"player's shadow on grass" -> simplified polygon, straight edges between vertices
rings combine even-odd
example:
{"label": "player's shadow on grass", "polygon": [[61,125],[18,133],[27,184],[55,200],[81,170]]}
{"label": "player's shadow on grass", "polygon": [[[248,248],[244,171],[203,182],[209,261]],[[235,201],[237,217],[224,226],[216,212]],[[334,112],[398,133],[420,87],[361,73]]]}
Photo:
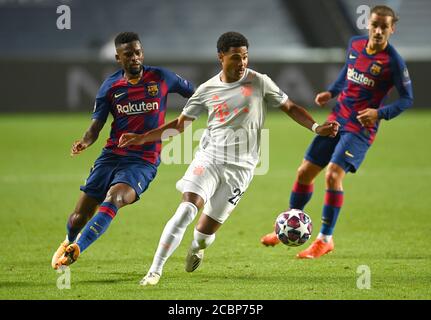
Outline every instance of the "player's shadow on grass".
{"label": "player's shadow on grass", "polygon": [[127,279],[121,278],[123,279],[112,279],[88,280],[82,280],[76,281],[77,284],[81,283],[82,284],[100,284],[98,285],[107,284],[112,284],[116,283],[129,282],[130,280],[131,279]]}
{"label": "player's shadow on grass", "polygon": [[4,288],[8,287],[12,288],[13,287],[26,287],[45,286],[49,286],[52,284],[44,283],[37,283],[37,284],[29,282],[21,281],[0,281],[0,288]]}
{"label": "player's shadow on grass", "polygon": [[135,282],[137,285],[142,278],[142,273],[138,272],[101,272],[103,273],[99,273],[100,279],[88,279],[76,280],[75,279],[76,283],[95,284],[112,284],[116,283]]}
{"label": "player's shadow on grass", "polygon": [[[364,253],[358,254],[354,252],[344,252],[337,255],[331,255],[331,258],[337,259],[340,263],[344,260],[350,261],[353,260],[362,260],[366,259],[379,260],[431,260],[431,254],[416,255],[408,254],[393,253],[393,254],[385,252]],[[308,261],[307,259],[303,261]]]}

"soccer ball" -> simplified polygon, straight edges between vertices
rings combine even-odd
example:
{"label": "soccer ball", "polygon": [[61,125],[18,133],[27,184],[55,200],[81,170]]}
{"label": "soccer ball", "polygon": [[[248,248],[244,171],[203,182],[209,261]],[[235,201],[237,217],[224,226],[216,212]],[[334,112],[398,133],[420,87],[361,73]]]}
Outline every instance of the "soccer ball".
{"label": "soccer ball", "polygon": [[310,217],[306,213],[301,210],[296,209],[292,209],[282,213],[277,217],[275,225],[275,232],[279,240],[284,244],[288,246],[299,246],[303,244],[311,237],[312,229],[312,222]]}

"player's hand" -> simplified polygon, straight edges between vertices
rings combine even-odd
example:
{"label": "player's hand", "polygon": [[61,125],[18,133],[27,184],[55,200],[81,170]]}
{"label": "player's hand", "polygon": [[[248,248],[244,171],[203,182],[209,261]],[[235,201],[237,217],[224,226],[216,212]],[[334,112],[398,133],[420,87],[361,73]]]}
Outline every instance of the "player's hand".
{"label": "player's hand", "polygon": [[74,142],[71,149],[71,156],[73,156],[79,154],[83,151],[88,147],[88,144],[84,143],[82,140],[78,140]]}
{"label": "player's hand", "polygon": [[323,124],[317,127],[316,129],[316,133],[321,136],[328,136],[333,138],[334,137],[337,135],[340,125],[337,121],[328,121]]}
{"label": "player's hand", "polygon": [[121,148],[123,148],[132,145],[140,145],[146,143],[144,135],[140,134],[132,133],[125,133],[121,135],[118,146]]}
{"label": "player's hand", "polygon": [[332,95],[329,91],[325,91],[317,94],[315,99],[315,103],[321,107],[323,107],[332,99]]}
{"label": "player's hand", "polygon": [[359,122],[360,122],[362,126],[367,127],[374,126],[378,120],[378,113],[377,109],[369,108],[366,109],[358,111],[358,116],[356,117]]}

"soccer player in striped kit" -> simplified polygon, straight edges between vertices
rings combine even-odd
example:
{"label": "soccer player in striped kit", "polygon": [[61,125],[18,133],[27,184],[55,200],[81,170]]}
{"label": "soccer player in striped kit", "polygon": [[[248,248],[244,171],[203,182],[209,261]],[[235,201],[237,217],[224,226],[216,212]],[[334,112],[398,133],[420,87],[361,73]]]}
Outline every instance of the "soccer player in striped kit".
{"label": "soccer player in striped kit", "polygon": [[195,92],[191,83],[172,72],[162,68],[143,65],[144,55],[140,40],[137,34],[132,32],[122,32],[115,37],[116,59],[122,68],[107,78],[100,88],[96,98],[91,125],[82,138],[72,144],[71,155],[78,155],[96,141],[110,113],[113,117],[110,135],[101,154],[95,162],[84,185],[80,188],[82,192],[74,211],[70,216],[67,223],[67,236],[52,257],[52,267],[56,269],[61,266],[73,263],[83,251],[104,233],[120,208],[139,200],[139,196],[144,192],[155,177],[160,160],[161,140],[126,148],[118,148],[119,137],[125,132],[145,133],[164,124],[168,93],[178,93],[187,99]]}
{"label": "soccer player in striped kit", "polygon": [[[317,175],[326,167],[326,191],[322,215],[322,226],[316,240],[306,249],[298,254],[297,258],[317,258],[334,250],[333,231],[343,203],[344,194],[342,182],[348,172],[356,172],[364,159],[367,151],[374,141],[378,128],[380,120],[389,120],[397,116],[412,105],[413,101],[412,87],[407,68],[405,63],[393,46],[387,42],[395,30],[395,24],[398,19],[393,10],[386,6],[376,6],[371,11],[368,27],[369,31],[367,36],[356,36],[351,39],[347,51],[346,62],[335,82],[329,87],[328,91],[322,92],[317,95],[315,101],[319,106],[324,106],[329,100],[338,96],[336,105],[328,117],[328,120],[336,120],[340,125],[339,133],[335,139],[331,139],[319,136],[314,139],[306,152],[305,157],[298,170],[297,178],[293,187],[290,198],[290,208],[303,209],[311,198],[313,191],[313,184]],[[280,242],[274,232],[261,237],[261,242],[267,246],[274,246]],[[400,99],[390,104],[385,104],[384,99],[394,85],[398,92]]]}

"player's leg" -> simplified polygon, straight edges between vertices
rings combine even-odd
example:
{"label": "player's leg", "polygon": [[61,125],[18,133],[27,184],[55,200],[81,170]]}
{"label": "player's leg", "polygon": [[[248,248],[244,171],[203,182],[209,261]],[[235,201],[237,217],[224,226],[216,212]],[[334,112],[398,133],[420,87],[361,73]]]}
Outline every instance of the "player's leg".
{"label": "player's leg", "polygon": [[303,210],[305,206],[310,200],[312,196],[314,189],[314,181],[318,174],[322,171],[323,167],[313,163],[308,160],[304,159],[297,171],[297,176],[295,181],[291,192],[289,204],[289,208]]}
{"label": "player's leg", "polygon": [[222,224],[210,217],[206,214],[202,214],[194,230],[193,236],[193,240],[189,249],[186,259],[185,270],[188,272],[192,272],[197,269],[200,265],[203,259],[204,254],[204,250],[210,246],[214,241],[216,236],[215,234]]}
{"label": "player's leg", "polygon": [[[303,210],[305,206],[310,200],[312,196],[314,188],[314,180],[323,169],[329,162],[339,139],[338,137],[334,138],[316,136],[313,140],[306,152],[304,160],[298,169],[296,178],[290,195],[289,208]],[[266,246],[275,246],[280,242],[274,231],[261,238],[261,243]]]}
{"label": "player's leg", "polygon": [[344,194],[342,183],[346,173],[350,172],[354,173],[358,169],[365,157],[366,153],[369,148],[369,144],[360,136],[356,134],[347,132],[343,132],[339,134],[340,138],[335,148],[329,164],[327,168],[325,177],[326,189],[322,214],[322,226],[319,234],[316,240],[308,248],[297,255],[298,258],[317,258],[327,253],[331,252],[334,248],[334,244],[332,236],[341,208],[343,204]]}
{"label": "player's leg", "polygon": [[151,267],[145,277],[141,280],[140,284],[145,286],[157,284],[162,274],[164,265],[169,257],[171,256],[180,243],[188,225],[193,221],[199,211],[213,194],[215,190],[219,180],[216,167],[211,160],[202,157],[197,154],[195,158],[189,166],[182,179],[177,182],[176,187],[182,194],[182,201],[171,218],[164,227]]}
{"label": "player's leg", "polygon": [[333,138],[318,136],[316,136],[306,151],[304,159],[297,171],[296,181],[293,186],[291,193],[289,205],[290,209],[296,209],[303,210],[305,206],[311,199],[314,188],[314,180],[323,169],[328,165],[339,140],[339,136]]}
{"label": "player's leg", "polygon": [[332,234],[343,202],[343,191],[342,182],[346,173],[344,169],[337,164],[331,162],[327,168],[325,178],[326,190],[322,215],[322,226],[317,238],[308,248],[297,255],[298,258],[317,258],[332,251],[334,248],[334,243],[332,238]]}
{"label": "player's leg", "polygon": [[198,194],[191,192],[185,192],[183,195],[182,201],[171,218],[165,226],[159,241],[158,247],[154,256],[152,264],[148,272],[156,273],[161,276],[163,268],[167,260],[177,248],[181,242],[188,225],[193,221],[197,214],[204,204],[204,199]]}
{"label": "player's leg", "polygon": [[[314,181],[323,168],[305,159],[304,159],[297,171],[297,176],[291,192],[289,204],[289,208],[294,209],[298,209],[302,210],[305,206],[310,200],[312,196],[314,188]],[[261,238],[261,243],[266,246],[274,246],[280,243],[280,242],[274,230]]]}
{"label": "player's leg", "polygon": [[99,201],[87,195],[86,193],[82,192],[73,212],[69,217],[67,224],[67,229],[68,233],[65,240],[61,244],[57,250],[54,254],[52,258],[52,268],[57,269],[59,265],[58,264],[59,259],[64,255],[68,246],[75,241],[79,233],[89,220],[94,214],[96,210],[99,205]]}
{"label": "player's leg", "polygon": [[322,239],[325,242],[330,242],[337,219],[341,208],[343,203],[344,195],[342,183],[344,178],[346,174],[345,170],[337,164],[331,162],[328,166],[325,177],[326,191],[325,193],[324,204],[322,215],[322,226],[318,238]]}
{"label": "player's leg", "polygon": [[68,235],[67,236],[68,241],[71,243],[75,241],[79,233],[86,224],[93,216],[97,209],[100,203],[100,201],[89,196],[86,193],[82,192],[79,199],[73,212],[69,217],[67,224]]}
{"label": "player's leg", "polygon": [[222,225],[223,224],[215,220],[206,214],[202,214],[196,226],[194,232],[194,238],[192,242],[192,249],[195,250],[205,249],[213,243],[215,239],[215,234]]}
{"label": "player's leg", "polygon": [[[108,184],[108,190],[102,188],[99,192],[105,192],[103,197],[98,196],[99,199],[103,199],[98,211],[91,220],[87,223],[82,232],[81,236],[76,243],[72,244],[67,247],[65,256],[62,262],[67,265],[71,264],[76,260],[80,253],[84,251],[106,231],[119,209],[138,200],[140,195],[146,190],[156,174],[157,168],[150,164],[138,159],[124,158],[117,156],[109,160],[113,162],[113,166],[109,165],[102,166],[110,169],[103,176],[99,177],[99,181],[104,181],[102,186]],[[91,188],[87,186],[87,189],[94,193]],[[93,187],[97,184],[93,183]]]}
{"label": "player's leg", "polygon": [[126,183],[119,183],[114,185],[109,189],[105,198],[101,204],[97,213],[89,222],[84,229],[80,238],[77,242],[81,252],[82,252],[102,235],[108,228],[110,224],[115,217],[119,209],[129,204],[133,203],[137,199],[137,195],[134,189]]}
{"label": "player's leg", "polygon": [[140,284],[144,286],[157,284],[162,274],[165,263],[177,248],[181,242],[188,225],[193,221],[199,210],[204,205],[204,201],[203,197],[196,193],[192,192],[184,192],[182,200],[175,213],[165,226],[161,236],[159,242],[151,267],[145,277],[141,280]]}
{"label": "player's leg", "polygon": [[203,213],[200,218],[194,231],[194,238],[191,244],[186,258],[185,269],[188,272],[192,272],[198,268],[202,262],[204,254],[204,250],[208,248],[215,240],[216,232],[228,218],[238,204],[249,185],[253,177],[253,171],[248,169],[227,165],[220,169],[221,175],[220,182],[212,197],[208,201],[203,209]]}
{"label": "player's leg", "polygon": [[119,183],[114,185],[109,189],[105,198],[99,207],[98,211],[88,223],[87,223],[82,231],[81,237],[76,242],[69,245],[66,249],[66,254],[60,263],[64,265],[69,265],[76,261],[80,254],[85,250],[105,232],[121,207],[133,203],[137,197],[135,190],[127,184],[123,183]]}

